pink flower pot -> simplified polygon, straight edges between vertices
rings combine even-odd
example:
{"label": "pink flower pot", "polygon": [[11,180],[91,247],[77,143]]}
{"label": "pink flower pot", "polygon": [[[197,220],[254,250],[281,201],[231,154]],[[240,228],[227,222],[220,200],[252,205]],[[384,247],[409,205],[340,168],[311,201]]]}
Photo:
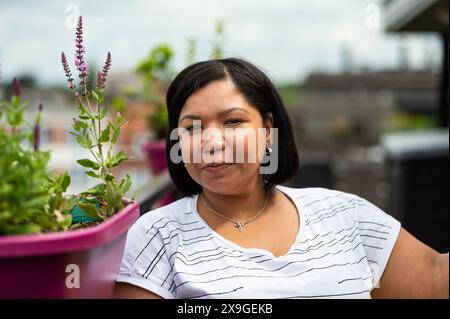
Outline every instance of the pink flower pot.
{"label": "pink flower pot", "polygon": [[148,142],[142,146],[142,149],[145,153],[149,162],[149,166],[151,171],[154,176],[161,172],[167,168],[166,153],[166,144],[165,140],[158,140],[156,141]]}
{"label": "pink flower pot", "polygon": [[109,298],[112,294],[122,257],[128,228],[136,221],[140,214],[138,203],[130,203],[122,211],[95,227],[63,232],[28,235],[0,236],[0,298]]}

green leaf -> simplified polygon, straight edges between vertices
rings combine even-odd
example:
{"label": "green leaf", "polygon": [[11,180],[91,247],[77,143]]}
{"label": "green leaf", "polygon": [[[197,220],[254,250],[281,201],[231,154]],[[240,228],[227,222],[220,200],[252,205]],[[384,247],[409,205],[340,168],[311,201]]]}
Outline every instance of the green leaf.
{"label": "green leaf", "polygon": [[69,131],[69,135],[70,134],[77,137],[80,136],[77,132],[75,132]]}
{"label": "green leaf", "polygon": [[78,105],[78,110],[80,115],[88,114],[89,116],[89,113],[87,109],[81,104]]}
{"label": "green leaf", "polygon": [[86,174],[91,177],[97,178],[101,177],[93,171],[85,171]]}
{"label": "green leaf", "polygon": [[79,194],[82,195],[87,196],[89,195],[94,196],[98,196],[102,194],[103,192],[101,190],[95,189],[90,189],[86,191],[85,191]]}
{"label": "green leaf", "polygon": [[86,135],[85,138],[86,144],[89,149],[92,148],[92,142],[90,137],[88,136],[90,135]]}
{"label": "green leaf", "polygon": [[17,225],[5,225],[5,233],[10,235],[19,234],[27,234],[40,233],[42,228],[38,225],[33,223],[27,223],[29,224]]}
{"label": "green leaf", "polygon": [[87,124],[83,121],[77,120],[75,120],[72,126],[73,126],[73,127],[75,131],[80,132],[82,128],[87,128]]}
{"label": "green leaf", "polygon": [[109,141],[110,131],[110,127],[108,124],[107,128],[102,131],[99,141],[101,143],[107,142]]}
{"label": "green leaf", "polygon": [[106,186],[104,183],[100,183],[84,192],[81,193],[81,195],[89,195],[96,196],[101,195],[104,193]]}
{"label": "green leaf", "polygon": [[64,214],[64,220],[60,222],[61,227],[66,230],[69,228],[72,223],[72,221],[73,219],[71,214]]}
{"label": "green leaf", "polygon": [[62,176],[61,190],[62,192],[66,192],[67,189],[71,182],[71,178],[70,177],[67,173],[68,172],[64,172]]}
{"label": "green leaf", "polygon": [[49,215],[45,214],[37,214],[39,215],[35,216],[34,221],[43,228],[47,230],[56,230],[57,228],[55,224],[54,220],[51,219]]}
{"label": "green leaf", "polygon": [[89,149],[91,149],[92,145],[92,142],[89,136],[85,135],[86,136],[78,135],[76,139],[79,144],[80,145],[84,148]]}
{"label": "green leaf", "polygon": [[13,97],[12,95],[11,103],[14,108],[18,108],[20,104],[20,97],[14,95]]}
{"label": "green leaf", "polygon": [[76,139],[78,143],[78,144],[84,148],[89,148],[87,144],[86,145],[85,140],[83,136],[79,135],[77,135]]}
{"label": "green leaf", "polygon": [[116,159],[119,163],[123,161],[123,160],[127,160],[129,158],[125,155],[124,151],[120,151],[115,157],[116,157]]}
{"label": "green leaf", "polygon": [[113,135],[111,139],[111,143],[116,143],[118,138],[120,135],[121,130],[120,127],[117,127],[114,131]]}
{"label": "green leaf", "polygon": [[96,170],[100,168],[100,165],[89,159],[79,159],[81,160],[77,160],[77,163],[84,167],[92,168],[92,169]]}
{"label": "green leaf", "polygon": [[121,180],[119,187],[121,192],[124,193],[125,193],[130,189],[131,185],[131,178],[129,174],[126,174],[126,178]]}
{"label": "green leaf", "polygon": [[22,121],[23,117],[23,113],[19,111],[18,113],[17,111],[10,109],[8,109],[7,112],[7,117],[8,123],[12,126],[18,126]]}
{"label": "green leaf", "polygon": [[82,203],[81,202],[77,205],[90,217],[95,218],[99,217],[98,211],[95,204],[92,204]]}
{"label": "green leaf", "polygon": [[97,104],[100,103],[100,98],[98,94],[97,94],[95,90],[91,90],[92,95]]}
{"label": "green leaf", "polygon": [[120,151],[117,155],[112,158],[107,165],[110,168],[117,166],[123,161],[128,159],[127,157],[123,151]]}
{"label": "green leaf", "polygon": [[108,105],[104,105],[102,110],[101,111],[100,118],[99,118],[100,120],[104,118],[105,118],[106,114],[107,115],[109,108],[109,106]]}
{"label": "green leaf", "polygon": [[42,207],[48,201],[49,197],[49,195],[45,194],[39,195],[38,193],[37,196],[33,197],[29,196],[32,194],[28,194],[29,197],[32,197],[27,200],[27,201],[23,203],[23,206],[27,208],[38,207]]}
{"label": "green leaf", "polygon": [[115,179],[114,175],[113,175],[109,173],[107,175],[106,173],[105,180],[110,181],[114,181]]}

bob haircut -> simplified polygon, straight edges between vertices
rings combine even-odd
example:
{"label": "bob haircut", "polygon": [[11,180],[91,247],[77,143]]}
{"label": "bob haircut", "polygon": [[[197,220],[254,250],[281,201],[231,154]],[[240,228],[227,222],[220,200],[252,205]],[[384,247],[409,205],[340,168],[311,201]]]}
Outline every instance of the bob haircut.
{"label": "bob haircut", "polygon": [[170,132],[178,127],[180,113],[187,99],[194,93],[214,81],[230,79],[249,103],[259,111],[264,122],[267,118],[268,112],[272,113],[273,119],[273,127],[278,129],[278,147],[273,149],[278,151],[278,166],[275,173],[264,175],[265,189],[269,191],[274,185],[284,183],[297,172],[299,165],[299,158],[292,130],[292,124],[281,99],[273,84],[267,76],[253,64],[237,58],[229,58],[225,59],[216,59],[199,62],[187,67],[179,73],[169,86],[166,98],[169,121],[168,135],[166,141],[166,157],[171,178],[178,190],[186,195],[193,195],[198,194],[202,191],[202,187],[192,179],[184,166],[184,162],[173,163],[170,158],[170,150],[179,140],[170,140]]}

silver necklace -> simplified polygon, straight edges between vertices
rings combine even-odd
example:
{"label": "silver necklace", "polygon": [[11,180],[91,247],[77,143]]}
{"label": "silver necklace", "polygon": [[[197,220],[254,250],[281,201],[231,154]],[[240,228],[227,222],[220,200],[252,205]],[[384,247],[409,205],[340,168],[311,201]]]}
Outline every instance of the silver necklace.
{"label": "silver necklace", "polygon": [[240,221],[232,219],[218,212],[212,208],[205,202],[206,198],[205,199],[200,194],[200,198],[205,207],[212,212],[220,217],[221,217],[231,222],[236,225],[234,227],[238,229],[241,233],[242,231],[244,226],[252,221],[260,215],[264,210],[266,208],[268,197],[266,192],[264,205],[263,206],[257,213],[256,215],[246,221]]}

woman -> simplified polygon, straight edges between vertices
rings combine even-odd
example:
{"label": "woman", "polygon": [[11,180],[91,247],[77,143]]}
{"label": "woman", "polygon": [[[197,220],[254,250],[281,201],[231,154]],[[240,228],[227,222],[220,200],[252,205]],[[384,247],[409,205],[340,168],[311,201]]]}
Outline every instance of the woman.
{"label": "woman", "polygon": [[[277,91],[265,74],[252,64],[236,58],[200,62],[186,68],[173,81],[167,93],[170,131],[177,132],[167,139],[167,155],[171,177],[177,187],[186,197],[142,216],[129,231],[122,265],[118,276],[115,297],[122,298],[371,298],[448,297],[448,254],[442,255],[420,242],[401,227],[399,222],[366,200],[355,195],[323,188],[308,188],[298,189],[281,186],[298,169],[298,157],[289,118]],[[254,143],[254,132],[262,132],[256,139],[263,144]]]}

